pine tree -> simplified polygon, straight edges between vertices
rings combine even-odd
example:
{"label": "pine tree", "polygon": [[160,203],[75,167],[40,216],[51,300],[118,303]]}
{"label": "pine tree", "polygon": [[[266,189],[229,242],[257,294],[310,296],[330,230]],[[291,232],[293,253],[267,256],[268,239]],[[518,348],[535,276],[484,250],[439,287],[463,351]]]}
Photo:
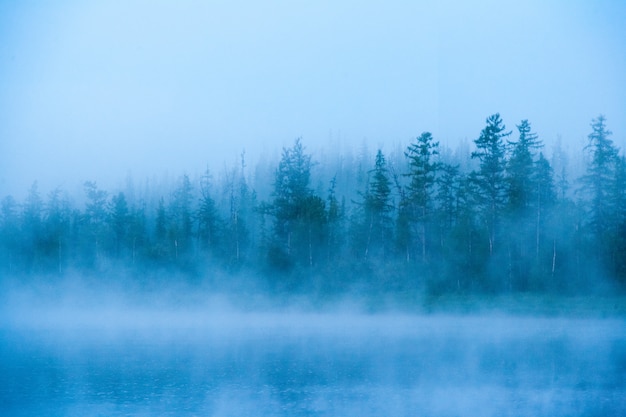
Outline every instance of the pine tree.
{"label": "pine tree", "polygon": [[432,220],[432,214],[434,195],[434,187],[440,164],[433,159],[438,153],[439,142],[434,142],[431,132],[423,132],[408,148],[405,154],[409,161],[410,172],[406,175],[410,180],[407,189],[405,204],[408,216],[408,222],[411,227],[412,234],[419,242],[421,260],[425,263],[427,254],[428,228]]}
{"label": "pine tree", "polygon": [[211,176],[208,168],[201,180],[200,187],[200,198],[199,205],[196,216],[198,227],[198,236],[200,248],[209,252],[209,253],[216,254],[222,238],[221,234],[223,227],[222,222],[217,209],[215,201],[211,195]]}
{"label": "pine tree", "polygon": [[146,250],[148,246],[147,223],[145,208],[145,203],[141,202],[137,207],[133,207],[129,216],[128,235],[131,247],[131,261],[134,266],[142,255],[146,255]]}
{"label": "pine tree", "polygon": [[71,213],[70,204],[67,198],[62,197],[61,190],[57,188],[50,193],[44,210],[43,235],[43,249],[44,255],[54,266],[50,265],[50,269],[54,268],[58,273],[62,273],[63,269],[68,257],[68,252],[70,229]]}
{"label": "pine tree", "polygon": [[446,259],[450,262],[457,280],[457,290],[464,290],[473,289],[476,285],[476,280],[482,272],[484,259],[489,253],[485,248],[486,244],[483,239],[479,239],[480,233],[478,207],[480,198],[478,184],[477,173],[473,171],[468,174],[460,174],[457,181],[458,185],[456,192],[454,205],[455,219],[451,234],[451,255]]}
{"label": "pine tree", "polygon": [[[535,265],[540,268],[534,272],[535,280],[534,289],[544,284],[537,279],[543,278],[546,274],[538,275],[546,270],[550,270],[550,276],[554,276],[556,249],[556,237],[553,235],[549,241],[547,234],[549,227],[550,214],[555,206],[557,200],[552,167],[541,151],[538,158],[535,163],[534,171],[530,179],[533,186],[532,192],[530,196],[530,207],[533,211],[534,223],[534,243]],[[550,260],[549,269],[540,264],[545,257]],[[526,284],[531,271],[525,270],[522,278]],[[527,265],[531,265],[530,258],[524,261]],[[547,256],[541,256],[545,253],[550,254]]]}
{"label": "pine tree", "polygon": [[623,155],[618,157],[616,161],[614,178],[610,192],[610,202],[614,216],[612,220],[613,226],[611,230],[610,255],[611,268],[617,279],[622,285],[626,285],[626,159]]}
{"label": "pine tree", "polygon": [[344,234],[344,225],[345,209],[344,205],[339,202],[336,196],[336,175],[331,180],[329,190],[328,188],[327,209],[328,235],[326,244],[329,262],[340,257]]}
{"label": "pine tree", "polygon": [[256,193],[250,188],[246,179],[245,170],[246,166],[245,159],[245,151],[241,155],[240,166],[233,169],[227,177],[225,193],[228,195],[229,216],[224,225],[225,230],[224,237],[228,249],[227,258],[231,266],[241,266],[249,256],[249,249],[255,237],[255,233],[258,232]]}
{"label": "pine tree", "polygon": [[299,138],[292,148],[284,148],[281,160],[275,175],[273,202],[266,208],[274,216],[274,236],[273,243],[270,249],[270,262],[276,266],[288,269],[294,264],[298,264],[311,266],[317,261],[318,255],[317,251],[324,240],[322,236],[325,232],[325,201],[314,194],[310,186],[311,164],[311,156],[306,154]]}
{"label": "pine tree", "polygon": [[84,252],[83,258],[90,264],[97,267],[103,256],[107,238],[107,229],[106,225],[108,213],[107,208],[107,198],[108,194],[106,191],[99,189],[95,182],[87,181],[84,185],[87,201],[83,218],[82,236],[87,239],[87,243],[83,246]]}
{"label": "pine tree", "polygon": [[123,250],[128,247],[128,236],[130,219],[129,210],[125,195],[123,192],[119,192],[114,196],[112,197],[109,210],[110,214],[109,219],[109,224],[112,231],[114,240],[113,245],[114,256],[117,257],[121,256]]}
{"label": "pine tree", "polygon": [[533,186],[531,177],[533,173],[534,163],[534,155],[533,151],[543,146],[536,133],[531,132],[531,127],[528,120],[522,120],[520,124],[517,128],[519,132],[519,138],[517,142],[508,142],[512,148],[512,152],[507,165],[507,192],[508,202],[511,212],[515,215],[523,215],[529,207],[534,186]]}
{"label": "pine tree", "polygon": [[193,188],[189,178],[186,174],[181,177],[180,182],[173,194],[169,209],[170,223],[169,236],[174,248],[174,258],[177,260],[190,254],[192,247],[193,225],[193,209],[192,205],[193,195]]}
{"label": "pine tree", "polygon": [[472,153],[472,158],[477,158],[480,162],[480,169],[477,173],[476,178],[479,189],[481,210],[488,234],[489,253],[493,255],[501,214],[506,203],[505,156],[505,145],[503,139],[511,134],[505,131],[505,126],[501,120],[500,115],[496,113],[486,119],[487,126],[481,132],[479,138],[475,140],[477,150]]}
{"label": "pine tree", "polygon": [[391,183],[384,155],[381,150],[377,150],[374,169],[369,171],[370,177],[368,188],[364,196],[363,204],[366,233],[365,232],[366,240],[365,245],[364,258],[368,259],[372,250],[378,250],[382,259],[385,259],[391,246],[392,232],[392,224],[391,213],[393,209],[393,205],[391,201]]}
{"label": "pine tree", "polygon": [[170,220],[166,209],[164,197],[160,197],[156,211],[154,239],[154,243],[152,247],[152,255],[156,260],[161,261],[168,259],[173,251],[168,234]]}
{"label": "pine tree", "polygon": [[435,216],[438,238],[439,251],[442,263],[448,266],[455,261],[453,259],[456,255],[452,234],[454,229],[457,225],[459,216],[458,209],[458,199],[460,191],[461,181],[461,177],[458,165],[453,165],[446,163],[442,163],[440,167],[440,174],[437,178],[437,189],[435,197]]}
{"label": "pine tree", "polygon": [[588,135],[589,143],[585,149],[590,152],[591,159],[587,167],[587,172],[582,181],[584,187],[583,191],[589,196],[589,225],[593,233],[596,243],[596,248],[603,252],[608,244],[609,236],[615,225],[615,206],[609,191],[614,188],[614,181],[616,177],[616,165],[618,161],[618,151],[610,137],[612,133],[606,128],[604,115],[599,116],[591,122],[592,132]]}
{"label": "pine tree", "polygon": [[440,230],[445,231],[450,231],[456,222],[457,216],[457,197],[459,190],[459,183],[460,177],[458,165],[452,165],[443,163],[440,167],[441,174],[437,179],[437,192],[435,198]]}

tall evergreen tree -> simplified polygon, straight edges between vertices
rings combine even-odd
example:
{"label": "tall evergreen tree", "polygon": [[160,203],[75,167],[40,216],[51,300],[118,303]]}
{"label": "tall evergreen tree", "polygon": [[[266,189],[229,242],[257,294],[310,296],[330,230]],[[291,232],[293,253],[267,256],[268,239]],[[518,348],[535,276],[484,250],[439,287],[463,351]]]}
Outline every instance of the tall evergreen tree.
{"label": "tall evergreen tree", "polygon": [[109,219],[109,223],[113,236],[113,252],[116,258],[122,256],[122,251],[128,247],[128,237],[130,221],[129,209],[124,192],[119,192],[112,197],[109,210],[110,214]]}
{"label": "tall evergreen tree", "polygon": [[533,190],[532,177],[534,165],[534,151],[543,146],[536,133],[531,132],[531,127],[528,120],[522,120],[520,124],[517,128],[519,132],[519,138],[517,142],[508,142],[512,147],[512,151],[507,166],[507,192],[508,202],[511,212],[515,215],[522,215],[529,207]]}
{"label": "tall evergreen tree", "polygon": [[217,254],[217,250],[220,244],[222,228],[222,222],[217,209],[215,201],[211,195],[211,176],[207,168],[207,170],[201,180],[200,187],[200,198],[198,210],[196,215],[198,223],[198,237],[201,248],[213,254]]}
{"label": "tall evergreen tree", "polygon": [[458,216],[457,209],[457,201],[460,184],[460,175],[458,165],[453,165],[445,163],[440,166],[441,175],[437,179],[437,192],[435,198],[437,209],[439,228],[442,231],[450,231],[455,224]]}
{"label": "tall evergreen tree", "polygon": [[341,249],[345,233],[344,228],[345,206],[344,202],[339,202],[336,195],[336,176],[332,178],[328,191],[327,206],[327,213],[328,233],[326,246],[328,255],[328,261],[331,261],[340,257],[341,253]]}
{"label": "tall evergreen tree", "polygon": [[506,204],[505,155],[505,146],[504,139],[512,132],[505,132],[505,126],[497,113],[486,118],[486,126],[481,132],[480,136],[475,141],[477,150],[472,153],[472,158],[477,158],[480,162],[480,168],[476,176],[477,183],[479,187],[481,207],[484,222],[487,229],[490,255],[493,253],[502,211]]}
{"label": "tall evergreen tree", "polygon": [[325,204],[322,198],[315,195],[310,187],[310,179],[312,163],[310,155],[305,154],[303,145],[298,137],[292,148],[284,148],[275,177],[273,197],[273,201],[269,209],[274,218],[274,241],[270,253],[270,260],[274,265],[289,268],[292,264],[312,265],[318,255],[314,251],[319,248],[320,240],[325,230]]}
{"label": "tall evergreen tree", "polygon": [[189,178],[186,174],[181,177],[178,187],[174,191],[169,209],[170,221],[170,227],[169,232],[171,241],[174,247],[174,258],[178,259],[191,253],[193,232],[193,209],[192,205],[193,197],[193,188]]}
{"label": "tall evergreen tree", "polygon": [[368,188],[363,200],[364,218],[366,231],[365,235],[366,239],[365,245],[364,258],[366,259],[370,256],[372,251],[379,251],[382,259],[386,258],[391,247],[392,233],[392,224],[391,213],[393,209],[393,205],[391,201],[391,182],[384,155],[380,149],[376,153],[375,165],[374,169],[369,171],[370,177]]}
{"label": "tall evergreen tree", "polygon": [[68,248],[70,236],[70,231],[71,211],[69,201],[62,197],[61,190],[57,188],[50,193],[44,210],[43,243],[43,253],[50,264],[54,266],[58,273],[62,273],[63,269],[68,257]]}
{"label": "tall evergreen tree", "polygon": [[610,199],[611,207],[614,217],[612,221],[613,225],[610,237],[611,241],[609,245],[610,255],[611,272],[615,274],[617,279],[622,285],[626,286],[626,157],[621,155],[616,160],[613,184],[610,191]]}
{"label": "tall evergreen tree", "polygon": [[107,219],[108,215],[107,204],[107,198],[108,194],[106,191],[99,189],[96,183],[91,181],[84,182],[84,187],[87,198],[82,224],[82,230],[81,234],[87,242],[83,246],[84,253],[83,258],[90,264],[97,267],[104,254],[104,246],[106,246],[107,234]]}
{"label": "tall evergreen tree", "polygon": [[407,204],[408,222],[411,226],[412,234],[419,242],[419,251],[422,262],[426,262],[427,251],[428,231],[432,218],[435,180],[441,164],[433,159],[438,154],[439,142],[434,142],[431,132],[424,132],[406,150],[405,155],[408,159],[410,171],[406,174],[410,180],[407,189],[405,203]]}
{"label": "tall evergreen tree", "polygon": [[610,195],[610,190],[614,188],[614,181],[616,177],[616,165],[618,161],[618,151],[610,137],[612,133],[606,128],[605,117],[601,115],[591,122],[592,132],[588,135],[589,143],[585,149],[590,153],[590,161],[587,167],[587,172],[581,179],[589,198],[589,224],[594,235],[596,243],[595,247],[601,250],[606,248],[611,231],[615,226],[615,207]]}
{"label": "tall evergreen tree", "polygon": [[568,167],[569,161],[568,156],[563,149],[561,145],[561,139],[559,136],[552,155],[552,161],[551,165],[554,171],[555,189],[557,193],[557,198],[562,201],[565,200],[568,195],[570,187],[568,176]]}
{"label": "tall evergreen tree", "polygon": [[146,212],[145,203],[141,202],[138,206],[132,208],[129,217],[128,234],[131,247],[131,261],[134,266],[139,258],[147,254],[147,249],[149,244],[148,240]]}
{"label": "tall evergreen tree", "polygon": [[173,244],[171,244],[169,236],[170,219],[166,209],[164,197],[160,197],[156,211],[154,241],[152,253],[153,257],[158,261],[167,259],[173,251]]}

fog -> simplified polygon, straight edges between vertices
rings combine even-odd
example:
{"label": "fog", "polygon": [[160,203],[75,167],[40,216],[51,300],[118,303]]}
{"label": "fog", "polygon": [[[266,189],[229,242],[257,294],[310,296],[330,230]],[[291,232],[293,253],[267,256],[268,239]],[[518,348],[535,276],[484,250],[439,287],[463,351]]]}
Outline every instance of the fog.
{"label": "fog", "polygon": [[626,405],[626,322],[621,315],[609,314],[579,316],[562,310],[559,314],[515,313],[503,311],[476,311],[470,314],[410,312],[388,309],[374,313],[354,303],[338,303],[331,309],[306,308],[302,302],[274,306],[271,299],[240,305],[241,297],[175,290],[145,293],[80,284],[76,281],[61,286],[16,287],[3,290],[0,314],[0,410],[3,415],[19,416],[172,415],[258,416],[353,415],[514,416],[621,415]]}
{"label": "fog", "polygon": [[622,415],[626,407],[626,158],[626,68],[625,3],[617,1],[481,2],[427,1],[356,2],[138,1],[124,2],[0,2],[0,414],[12,416],[180,415],[323,416],[517,416]]}
{"label": "fog", "polygon": [[0,14],[0,195],[20,195],[37,179],[45,191],[60,186],[70,190],[89,179],[109,188],[119,185],[130,172],[138,181],[155,176],[202,173],[208,164],[215,172],[236,162],[245,148],[252,164],[265,153],[271,155],[301,136],[312,150],[359,147],[364,141],[388,150],[426,130],[452,148],[462,139],[474,140],[486,116],[498,111],[509,121],[530,120],[543,140],[554,141],[559,135],[567,145],[578,147],[584,140],[591,118],[604,113],[621,147],[626,136],[626,60],[626,42],[621,24],[626,18],[626,9],[620,1],[576,2],[571,1],[508,3],[485,1],[464,4],[457,2],[317,2],[310,4],[235,2],[80,2],[63,1],[52,4],[3,2]]}

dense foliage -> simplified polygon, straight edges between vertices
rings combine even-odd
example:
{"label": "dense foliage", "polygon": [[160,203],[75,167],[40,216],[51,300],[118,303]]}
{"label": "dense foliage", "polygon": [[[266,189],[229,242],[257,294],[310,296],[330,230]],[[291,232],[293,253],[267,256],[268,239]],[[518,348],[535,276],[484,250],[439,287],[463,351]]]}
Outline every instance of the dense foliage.
{"label": "dense foliage", "polygon": [[626,161],[612,142],[603,117],[594,118],[585,150],[586,169],[579,179],[569,180],[565,155],[559,149],[548,160],[541,141],[524,119],[514,132],[508,131],[498,113],[487,118],[486,125],[474,142],[474,152],[461,153],[442,148],[429,132],[424,132],[397,155],[385,155],[379,149],[372,158],[365,148],[358,157],[334,154],[320,163],[313,160],[299,139],[283,152],[275,168],[259,165],[253,174],[248,173],[243,156],[240,164],[215,181],[209,171],[195,180],[184,174],[173,186],[128,187],[110,194],[92,182],[84,182],[84,196],[71,196],[59,189],[42,198],[35,182],[22,203],[7,195],[2,201],[0,217],[0,269],[5,276],[52,275],[74,271],[101,272],[122,268],[139,273],[174,270],[193,278],[215,275],[218,270],[223,277],[245,274],[282,290],[314,290],[323,294],[352,290],[412,293],[426,291],[432,294],[451,292],[540,292],[585,293],[626,287]]}

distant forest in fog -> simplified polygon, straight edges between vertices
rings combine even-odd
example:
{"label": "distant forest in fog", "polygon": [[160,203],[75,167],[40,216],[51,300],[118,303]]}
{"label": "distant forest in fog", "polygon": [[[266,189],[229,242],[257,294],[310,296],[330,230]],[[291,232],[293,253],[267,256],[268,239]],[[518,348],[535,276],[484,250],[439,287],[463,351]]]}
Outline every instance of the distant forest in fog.
{"label": "distant forest in fog", "polygon": [[[525,292],[571,294],[603,293],[626,290],[626,160],[614,144],[602,115],[592,121],[585,149],[564,151],[558,147],[548,156],[540,139],[526,119],[508,131],[498,113],[487,118],[484,127],[470,149],[445,150],[429,132],[422,133],[395,155],[363,150],[359,156],[324,154],[321,162],[313,159],[300,139],[283,151],[279,161],[247,168],[243,154],[240,163],[216,179],[209,171],[195,179],[183,174],[172,187],[128,186],[123,190],[106,191],[89,181],[84,183],[85,196],[71,196],[60,188],[42,197],[35,182],[24,202],[5,195],[0,206],[0,270],[5,277],[60,276],[75,272],[100,276],[122,270],[144,277],[163,272],[193,282],[214,277],[246,276],[277,291],[312,291],[323,294],[360,290],[387,293],[510,293]],[[583,172],[573,177],[567,161],[571,152],[581,152],[586,165]]]}

